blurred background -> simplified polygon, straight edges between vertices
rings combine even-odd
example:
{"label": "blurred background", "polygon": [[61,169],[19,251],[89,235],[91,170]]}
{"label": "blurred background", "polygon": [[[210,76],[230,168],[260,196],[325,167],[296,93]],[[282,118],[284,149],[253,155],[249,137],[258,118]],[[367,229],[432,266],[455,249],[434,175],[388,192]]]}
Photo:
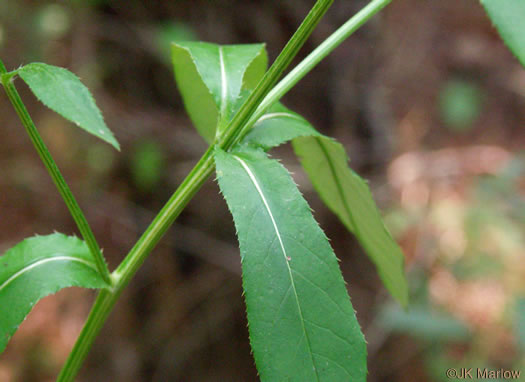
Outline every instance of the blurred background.
{"label": "blurred background", "polygon": [[[412,300],[410,309],[402,311],[385,292],[371,262],[340,222],[322,205],[288,147],[273,151],[291,171],[336,251],[360,323],[368,342],[369,381],[445,381],[447,367],[525,369],[525,71],[500,40],[477,0],[396,0],[340,47],[283,99],[284,103],[310,120],[320,131],[345,143],[353,168],[368,179],[390,229],[404,250]],[[170,41],[198,39],[222,44],[264,42],[273,61],[314,1],[127,1],[93,0],[89,1],[5,0],[0,2],[0,56],[10,70],[36,60],[65,67],[76,73],[94,94],[109,126],[121,144],[121,153],[76,128],[38,103],[21,81],[16,82],[28,109],[88,218],[108,260],[113,270],[207,147],[192,128],[176,88],[170,60]],[[77,381],[257,381],[257,374],[250,352],[241,286],[239,256],[233,223],[215,182],[211,178],[188,206],[126,290],[96,342]],[[59,232],[76,234],[76,228],[5,95],[0,94],[0,254],[27,236]],[[95,293],[71,287],[39,302],[0,357],[0,381],[53,381],[78,335]],[[299,56],[304,56],[367,2],[337,0]]]}

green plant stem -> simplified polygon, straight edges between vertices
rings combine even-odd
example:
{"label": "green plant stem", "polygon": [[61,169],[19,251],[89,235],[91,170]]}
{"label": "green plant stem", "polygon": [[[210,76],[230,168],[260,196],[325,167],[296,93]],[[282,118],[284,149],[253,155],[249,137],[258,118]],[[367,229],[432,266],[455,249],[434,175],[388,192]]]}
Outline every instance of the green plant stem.
{"label": "green plant stem", "polygon": [[257,86],[240,108],[221,136],[219,142],[221,148],[227,150],[234,146],[239,141],[238,137],[243,127],[272,88],[297,54],[333,2],[333,0],[319,0],[310,11],[297,30],[285,46],[270,68],[265,74]]}
{"label": "green plant stem", "polygon": [[278,101],[320,62],[372,17],[389,4],[393,0],[373,0],[344,24],[340,27],[313,51],[291,71],[271,90],[260,104],[240,133],[237,142],[251,129],[258,119],[264,115],[268,108]]}
{"label": "green plant stem", "polygon": [[112,273],[113,285],[112,290],[101,290],[97,297],[83,329],[67,361],[58,377],[57,382],[73,381],[96,337],[110,313],[119,296],[150,253],[180,213],[211,174],[214,168],[213,152],[214,147],[210,146],[200,160],[178,188],[116,270]]}
{"label": "green plant stem", "polygon": [[[81,333],[61,372],[58,377],[57,382],[63,382],[72,381],[78,372],[94,341],[122,291],[176,218],[214,170],[213,152],[216,146],[225,149],[231,148],[231,142],[222,140],[218,143],[210,146],[194,168],[175,192],[116,270],[112,274],[113,287],[111,291],[103,290],[99,293]],[[225,131],[225,137],[234,137],[236,131],[240,131],[243,121],[248,119],[293,59],[334,0],[318,0],[289,42],[260,82],[255,90],[242,106]]]}
{"label": "green plant stem", "polygon": [[7,95],[22,123],[40,157],[68,208],[81,234],[89,248],[92,254],[99,272],[109,286],[111,282],[109,270],[91,228],[77,202],[50,153],[47,147],[43,141],[30,116],[13,83],[15,75],[12,73],[8,73],[3,63],[0,60],[0,74],[3,85]]}
{"label": "green plant stem", "polygon": [[[286,57],[280,55],[252,94],[243,105],[226,130],[222,140],[211,146],[179,187],[113,274],[113,289],[100,291],[83,329],[56,382],[69,382],[73,380],[87,355],[96,337],[121,293],[161,238],[187,204],[214,170],[213,152],[216,146],[226,150],[232,147],[272,103],[279,99],[296,83],[348,36],[392,0],[375,0],[339,29],[314,51],[292,71],[276,86],[276,90],[268,91],[281,75],[311,32],[306,33],[305,30],[315,27],[327,8],[315,8],[322,5],[328,7],[332,1],[319,2],[314,6],[318,19],[311,19],[307,24],[303,23],[292,39],[299,33],[300,37],[286,52]],[[273,69],[277,63],[277,69]],[[262,99],[263,104],[259,105]]]}

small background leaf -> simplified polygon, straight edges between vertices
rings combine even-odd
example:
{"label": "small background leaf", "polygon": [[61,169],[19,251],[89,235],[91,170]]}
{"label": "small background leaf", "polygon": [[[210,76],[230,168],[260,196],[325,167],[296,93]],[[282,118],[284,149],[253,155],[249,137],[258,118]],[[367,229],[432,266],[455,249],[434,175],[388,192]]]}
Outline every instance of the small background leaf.
{"label": "small background leaf", "polygon": [[480,0],[488,15],[500,34],[505,43],[516,56],[524,67],[525,65],[525,26],[524,22],[525,16],[525,1],[521,0]]}
{"label": "small background leaf", "polygon": [[18,71],[19,76],[25,81],[37,98],[48,107],[76,125],[99,138],[109,143],[119,150],[120,148],[118,143],[104,121],[102,115],[89,91],[74,74],[63,68],[53,66],[41,63],[33,63],[20,68]]}
{"label": "small background leaf", "polygon": [[277,161],[268,159],[263,151],[253,149],[232,154],[216,151],[217,173],[219,184],[234,218],[241,250],[244,289],[247,309],[251,344],[258,370],[262,381],[366,381],[366,346],[357,321],[334,253],[326,237],[314,219],[309,208],[289,174]]}
{"label": "small background leaf", "polygon": [[42,298],[66,287],[76,286],[88,288],[102,288],[107,286],[99,274],[86,244],[81,240],[75,237],[70,237],[56,233],[46,236],[39,236],[27,239],[16,245],[0,257],[0,353],[4,350],[10,338],[35,304]]}
{"label": "small background leaf", "polygon": [[480,116],[482,109],[482,93],[478,86],[473,82],[459,79],[455,79],[446,82],[439,94],[439,106],[441,117],[447,128],[455,132],[468,132],[473,127],[475,122]]}
{"label": "small background leaf", "polygon": [[200,42],[178,42],[172,44],[172,56],[176,81],[183,98],[186,109],[192,121],[199,132],[208,143],[214,139],[218,121],[223,120],[228,121],[233,115],[234,108],[243,89],[253,89],[264,73],[267,65],[267,55],[263,44],[235,45],[228,45],[222,46],[215,44]]}
{"label": "small background leaf", "polygon": [[135,184],[141,192],[150,192],[157,186],[161,179],[165,168],[165,156],[161,146],[155,140],[147,139],[139,142],[134,149],[133,152],[130,163],[131,174]]}

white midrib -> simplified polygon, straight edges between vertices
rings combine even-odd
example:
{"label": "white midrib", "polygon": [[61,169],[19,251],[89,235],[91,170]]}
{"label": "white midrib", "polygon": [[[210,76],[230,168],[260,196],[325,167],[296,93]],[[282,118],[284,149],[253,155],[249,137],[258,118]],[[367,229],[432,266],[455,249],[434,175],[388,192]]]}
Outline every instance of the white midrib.
{"label": "white midrib", "polygon": [[257,122],[257,124],[259,124],[264,121],[269,119],[281,117],[285,117],[298,120],[299,121],[303,122],[303,119],[299,117],[289,113],[283,112],[273,112],[275,113],[270,113],[266,114],[260,118]]}
{"label": "white midrib", "polygon": [[317,379],[319,379],[313,358],[310,342],[305,328],[303,315],[291,270],[289,263],[290,259],[287,254],[286,250],[284,246],[280,232],[266,198],[255,176],[248,165],[242,159],[235,155],[232,156],[240,163],[247,173],[255,187],[268,213],[277,236],[282,251],[289,275],[292,288],[300,317],[302,327],[309,350],[310,357],[316,374]]}
{"label": "white midrib", "polygon": [[227,102],[228,86],[226,73],[225,66],[223,51],[223,47],[219,45],[219,55],[221,75],[221,115],[224,116],[226,110]]}
{"label": "white midrib", "polygon": [[23,274],[31,270],[32,269],[49,262],[58,261],[69,261],[78,262],[83,264],[95,270],[96,270],[96,266],[92,263],[75,257],[67,256],[56,256],[54,257],[40,260],[33,263],[25,267],[14,274],[3,283],[0,286],[0,292],[12,282]]}

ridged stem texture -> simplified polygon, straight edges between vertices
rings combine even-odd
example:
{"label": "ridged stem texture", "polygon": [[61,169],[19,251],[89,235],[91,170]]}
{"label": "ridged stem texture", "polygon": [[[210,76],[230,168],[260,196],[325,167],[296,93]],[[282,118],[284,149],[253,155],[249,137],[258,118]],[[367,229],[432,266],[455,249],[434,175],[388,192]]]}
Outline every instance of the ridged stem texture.
{"label": "ridged stem texture", "polygon": [[0,60],[0,75],[2,84],[6,92],[8,98],[12,104],[32,142],[46,168],[57,188],[72,216],[95,261],[98,271],[109,286],[111,282],[110,275],[108,268],[101,251],[89,224],[76,200],[49,151],[33,122],[13,82],[17,71],[8,73],[3,63]]}
{"label": "ridged stem texture", "polygon": [[250,96],[244,103],[218,140],[212,144],[165,205],[123,261],[112,274],[113,287],[111,291],[102,290],[98,295],[84,327],[56,382],[64,382],[73,381],[99,332],[112,309],[120,294],[171,225],[206,180],[212,173],[215,165],[213,156],[216,146],[227,150],[235,144],[237,135],[241,132],[243,125],[255,111],[264,98],[286,69],[312,32],[334,0],[319,0],[312,9]]}

